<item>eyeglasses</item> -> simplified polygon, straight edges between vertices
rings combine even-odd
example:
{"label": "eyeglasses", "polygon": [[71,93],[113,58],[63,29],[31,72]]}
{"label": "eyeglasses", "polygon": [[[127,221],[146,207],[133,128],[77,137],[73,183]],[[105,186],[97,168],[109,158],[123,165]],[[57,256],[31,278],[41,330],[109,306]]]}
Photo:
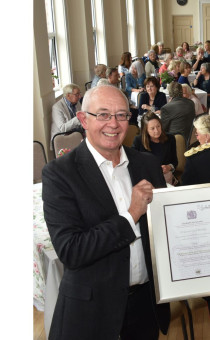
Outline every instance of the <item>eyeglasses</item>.
{"label": "eyeglasses", "polygon": [[112,115],[109,113],[102,113],[96,114],[89,112],[85,111],[89,114],[96,117],[97,120],[102,121],[107,121],[112,120],[110,119],[114,116],[117,121],[126,121],[130,120],[131,116],[131,113],[117,113],[113,115]]}

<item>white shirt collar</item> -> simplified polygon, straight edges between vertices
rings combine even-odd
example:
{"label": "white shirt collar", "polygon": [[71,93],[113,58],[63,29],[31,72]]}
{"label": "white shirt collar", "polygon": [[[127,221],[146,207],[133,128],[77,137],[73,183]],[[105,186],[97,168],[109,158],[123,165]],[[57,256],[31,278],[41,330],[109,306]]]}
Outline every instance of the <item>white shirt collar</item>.
{"label": "white shirt collar", "polygon": [[[99,168],[104,162],[107,162],[107,159],[102,156],[92,145],[88,140],[87,136],[86,139],[86,143],[89,150],[93,156]],[[116,166],[121,166],[123,165],[127,167],[129,163],[129,161],[126,154],[124,149],[123,146],[121,146],[120,151],[120,163]]]}

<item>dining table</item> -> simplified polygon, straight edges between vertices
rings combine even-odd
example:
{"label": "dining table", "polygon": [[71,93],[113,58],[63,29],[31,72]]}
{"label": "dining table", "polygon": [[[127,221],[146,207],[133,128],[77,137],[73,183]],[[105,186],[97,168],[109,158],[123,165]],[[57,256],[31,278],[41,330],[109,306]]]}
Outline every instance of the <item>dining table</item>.
{"label": "dining table", "polygon": [[[202,104],[206,107],[207,107],[207,92],[202,90],[198,88],[194,88],[193,91],[194,89],[194,94],[197,96],[201,103]],[[161,86],[160,91],[165,93],[166,95],[167,103],[169,100],[169,94],[167,88],[165,89],[162,87]]]}
{"label": "dining table", "polygon": [[51,240],[44,217],[42,195],[42,183],[33,184],[33,305],[40,311],[44,311],[44,321],[46,337],[48,338],[49,331],[54,310],[57,299],[60,282],[63,275],[64,269],[63,265],[60,261],[53,247]]}

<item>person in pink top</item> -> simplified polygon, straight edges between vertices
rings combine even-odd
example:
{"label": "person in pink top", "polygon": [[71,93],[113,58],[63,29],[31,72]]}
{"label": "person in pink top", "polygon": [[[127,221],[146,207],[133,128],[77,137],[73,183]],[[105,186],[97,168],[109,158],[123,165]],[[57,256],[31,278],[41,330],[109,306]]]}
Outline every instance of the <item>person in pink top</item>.
{"label": "person in pink top", "polygon": [[173,59],[173,54],[171,53],[167,53],[164,58],[164,65],[163,63],[159,70],[159,74],[163,73],[163,72],[167,71],[167,69],[171,60]]}
{"label": "person in pink top", "polygon": [[204,113],[204,108],[203,108],[201,103],[200,101],[194,93],[193,95],[193,92],[191,88],[188,84],[184,83],[186,84],[182,84],[183,96],[184,97],[190,99],[194,102],[195,106],[195,114],[198,115],[202,113]]}

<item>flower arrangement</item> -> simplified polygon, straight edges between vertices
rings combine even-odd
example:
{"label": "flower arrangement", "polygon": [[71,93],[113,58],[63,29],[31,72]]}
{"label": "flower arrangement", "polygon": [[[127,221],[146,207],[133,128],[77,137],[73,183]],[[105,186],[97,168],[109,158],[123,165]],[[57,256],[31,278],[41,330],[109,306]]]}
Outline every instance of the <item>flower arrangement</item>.
{"label": "flower arrangement", "polygon": [[166,84],[170,84],[173,80],[174,82],[174,77],[173,73],[169,72],[170,71],[166,71],[162,73],[161,74],[160,76],[162,85],[163,83]]}
{"label": "flower arrangement", "polygon": [[61,149],[60,149],[58,153],[58,157],[63,156],[65,154],[66,154],[71,151],[71,149],[65,148]]}
{"label": "flower arrangement", "polygon": [[203,43],[201,42],[197,42],[199,41],[195,42],[193,46],[194,46],[195,49],[199,48],[197,47],[202,47]]}

